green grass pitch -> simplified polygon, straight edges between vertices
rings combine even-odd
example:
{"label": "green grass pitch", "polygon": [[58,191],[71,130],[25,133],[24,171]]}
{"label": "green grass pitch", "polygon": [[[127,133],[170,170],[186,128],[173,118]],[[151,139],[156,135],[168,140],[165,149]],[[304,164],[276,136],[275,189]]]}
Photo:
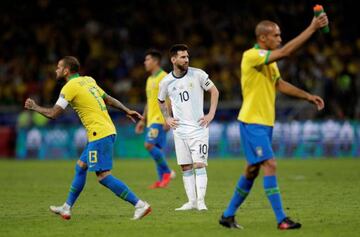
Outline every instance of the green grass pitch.
{"label": "green grass pitch", "polygon": [[283,160],[278,160],[278,180],[283,199],[283,205],[288,215],[303,224],[303,229],[283,232],[277,230],[274,216],[263,190],[261,175],[257,180],[248,198],[237,214],[238,222],[244,226],[245,230],[227,230],[218,225],[218,219],[231,197],[236,183],[244,168],[245,160],[229,159],[210,159],[208,170],[209,181],[206,201],[209,209],[205,212],[192,211],[188,212],[175,212],[174,208],[181,206],[186,200],[182,179],[179,169],[171,159],[170,165],[177,171],[177,177],[167,189],[150,190],[146,189],[156,178],[153,160],[115,160],[113,174],[127,183],[138,196],[151,204],[154,212],[140,221],[131,221],[133,207],[116,196],[97,182],[94,174],[88,174],[87,183],[72,212],[72,219],[68,222],[49,212],[48,207],[53,204],[59,205],[65,201],[74,171],[75,160],[71,161],[0,161],[0,236],[38,236],[108,236],[167,236],[208,236],[257,236],[318,236],[322,237],[335,236],[360,236],[360,159]]}

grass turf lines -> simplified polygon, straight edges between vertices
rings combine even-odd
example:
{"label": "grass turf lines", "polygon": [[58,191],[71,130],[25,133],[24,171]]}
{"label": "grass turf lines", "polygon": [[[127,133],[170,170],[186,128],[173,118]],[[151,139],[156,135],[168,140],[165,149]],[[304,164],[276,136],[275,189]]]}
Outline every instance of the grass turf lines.
{"label": "grass turf lines", "polygon": [[360,159],[285,160],[278,160],[278,180],[285,210],[288,215],[303,224],[303,229],[283,232],[276,229],[275,218],[262,187],[262,175],[259,176],[249,196],[237,214],[237,221],[246,228],[242,230],[228,230],[218,225],[218,219],[231,198],[236,183],[244,168],[245,160],[231,159],[210,159],[207,171],[209,179],[206,201],[209,211],[205,212],[192,211],[186,212],[174,212],[175,208],[181,206],[186,200],[181,174],[173,159],[170,163],[177,173],[177,178],[165,189],[150,190],[146,188],[157,178],[153,162],[150,158],[146,160],[115,160],[113,174],[127,183],[138,196],[151,204],[153,209],[151,214],[140,221],[130,221],[134,209],[130,204],[121,200],[97,182],[94,173],[88,173],[86,185],[72,211],[72,219],[68,222],[49,212],[49,205],[61,205],[65,201],[74,172],[75,161],[22,161],[0,160],[0,236],[78,236],[83,235],[87,237],[96,236],[187,236],[243,236],[323,236],[360,236]]}

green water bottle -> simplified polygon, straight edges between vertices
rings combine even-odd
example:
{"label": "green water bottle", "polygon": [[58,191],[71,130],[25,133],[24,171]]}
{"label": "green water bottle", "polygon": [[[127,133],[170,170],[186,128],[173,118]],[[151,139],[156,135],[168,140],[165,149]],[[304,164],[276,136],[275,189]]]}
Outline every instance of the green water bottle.
{"label": "green water bottle", "polygon": [[[322,13],[324,12],[324,9],[322,5],[316,4],[318,5],[315,5],[313,9],[314,11],[314,15],[317,17]],[[321,28],[321,32],[325,33],[329,33],[330,29],[328,25],[325,26]]]}

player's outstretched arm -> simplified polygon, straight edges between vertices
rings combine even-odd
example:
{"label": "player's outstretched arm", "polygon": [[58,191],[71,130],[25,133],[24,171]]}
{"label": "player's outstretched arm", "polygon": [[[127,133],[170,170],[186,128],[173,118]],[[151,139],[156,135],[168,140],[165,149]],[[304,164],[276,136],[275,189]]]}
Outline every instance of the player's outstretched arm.
{"label": "player's outstretched arm", "polygon": [[292,96],[306,100],[315,105],[317,105],[316,106],[318,110],[322,110],[324,107],[324,102],[322,98],[316,95],[313,95],[305,91],[300,89],[285,81],[281,79],[279,79],[276,85],[278,91],[287,95]]}
{"label": "player's outstretched arm", "polygon": [[209,113],[207,114],[199,120],[201,126],[205,126],[208,127],[210,123],[213,119],[214,118],[218,102],[219,94],[219,92],[215,85],[214,85],[207,91],[211,94],[210,105]]}
{"label": "player's outstretched arm", "polygon": [[290,55],[294,52],[310,38],[312,34],[318,30],[319,29],[327,25],[328,25],[328,19],[326,14],[322,13],[319,17],[314,17],[312,20],[311,24],[301,33],[296,37],[283,46],[282,48],[271,51],[271,52],[268,59],[268,63],[270,63],[281,59]]}
{"label": "player's outstretched arm", "polygon": [[41,114],[50,119],[54,119],[58,117],[62,112],[63,114],[64,109],[63,109],[58,105],[55,104],[52,108],[47,108],[37,105],[35,101],[29,98],[25,101],[25,103],[24,108],[26,109],[35,111]]}
{"label": "player's outstretched arm", "polygon": [[178,127],[178,122],[179,120],[172,117],[169,112],[170,112],[170,108],[169,110],[168,105],[166,102],[167,101],[162,101],[158,100],[159,106],[166,123],[172,128],[175,129]]}
{"label": "player's outstretched arm", "polygon": [[121,110],[125,111],[127,117],[133,121],[135,124],[136,122],[136,118],[139,119],[144,119],[142,115],[140,115],[137,111],[131,110],[124,105],[118,100],[106,94],[104,100],[105,103],[110,106],[119,110]]}

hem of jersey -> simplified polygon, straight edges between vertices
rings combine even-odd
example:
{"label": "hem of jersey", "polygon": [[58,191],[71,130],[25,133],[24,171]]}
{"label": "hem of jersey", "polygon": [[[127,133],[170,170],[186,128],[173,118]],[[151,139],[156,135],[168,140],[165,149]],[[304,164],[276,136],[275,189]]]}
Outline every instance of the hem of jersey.
{"label": "hem of jersey", "polygon": [[104,138],[112,135],[116,135],[116,132],[111,132],[113,133],[108,133],[101,136],[102,137],[97,137],[94,139],[90,139],[90,137],[88,137],[88,141],[91,142],[93,142]]}
{"label": "hem of jersey", "polygon": [[160,122],[158,123],[148,123],[146,127],[148,128],[149,127],[154,124],[164,125],[166,123],[164,122]]}
{"label": "hem of jersey", "polygon": [[272,124],[261,123],[253,122],[244,121],[239,118],[237,120],[240,122],[247,124],[252,124],[266,126],[274,127],[274,123]]}

